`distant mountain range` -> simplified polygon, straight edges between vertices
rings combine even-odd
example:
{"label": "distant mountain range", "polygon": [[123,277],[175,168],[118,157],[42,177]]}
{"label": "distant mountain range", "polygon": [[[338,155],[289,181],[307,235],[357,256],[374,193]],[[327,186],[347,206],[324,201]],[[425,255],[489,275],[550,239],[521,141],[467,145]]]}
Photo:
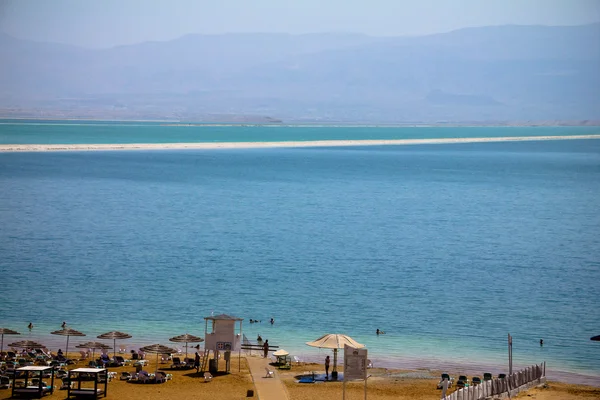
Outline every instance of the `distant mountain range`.
{"label": "distant mountain range", "polygon": [[442,34],[414,37],[372,37],[360,34],[312,34],[308,35],[260,34],[189,35],[167,42],[150,42],[98,50],[58,44],[25,41],[0,33],[0,116],[42,116],[131,119],[162,119],[200,121],[216,118],[238,120],[272,118],[288,122],[305,121],[391,122],[573,120],[600,119],[600,23],[572,27],[512,26],[469,28]]}

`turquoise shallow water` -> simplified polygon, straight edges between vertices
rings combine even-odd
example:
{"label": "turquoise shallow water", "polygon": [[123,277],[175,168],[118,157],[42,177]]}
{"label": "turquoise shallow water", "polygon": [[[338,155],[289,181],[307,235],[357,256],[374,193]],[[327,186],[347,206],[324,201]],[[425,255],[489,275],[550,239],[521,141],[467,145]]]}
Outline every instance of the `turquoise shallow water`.
{"label": "turquoise shallow water", "polygon": [[0,122],[0,144],[80,144],[174,143],[232,142],[312,141],[317,140],[375,140],[461,138],[466,137],[547,136],[600,135],[600,127],[428,127],[369,127],[361,126],[349,127],[316,126],[310,127],[288,126],[172,126],[159,123],[127,123],[64,121],[53,121],[19,122],[7,120]]}
{"label": "turquoise shallow water", "polygon": [[[326,332],[345,332],[368,346],[370,356],[378,365],[468,369],[489,368],[495,373],[504,371],[507,332],[513,334],[517,367],[547,360],[550,374],[575,373],[588,376],[588,383],[600,378],[600,347],[588,339],[599,333],[600,219],[597,208],[600,191],[600,140],[570,140],[564,141],[343,148],[180,151],[1,153],[0,160],[0,276],[5,290],[0,291],[0,324],[56,347],[64,346],[64,338],[49,335],[63,320],[92,337],[109,330],[123,330],[135,336],[122,344],[168,343],[168,338],[186,332],[203,334],[203,316],[224,312],[244,318],[244,331],[251,340],[258,335],[306,358],[323,359],[326,352],[303,345]],[[30,320],[36,325],[30,334],[25,327]],[[248,324],[249,317],[263,320],[261,324]],[[386,330],[386,335],[376,337],[375,328]],[[271,317],[277,319],[274,326],[265,322]]]}

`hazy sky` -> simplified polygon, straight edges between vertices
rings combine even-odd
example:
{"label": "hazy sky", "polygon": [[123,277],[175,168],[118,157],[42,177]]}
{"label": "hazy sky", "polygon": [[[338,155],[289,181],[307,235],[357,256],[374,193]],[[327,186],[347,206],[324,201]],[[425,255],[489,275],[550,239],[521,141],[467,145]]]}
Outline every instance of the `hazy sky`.
{"label": "hazy sky", "polygon": [[600,0],[170,0],[166,1],[150,0],[0,0],[0,30],[18,38],[74,44],[87,47],[106,47],[152,40],[168,40],[190,33],[267,32],[305,33],[324,32],[356,32],[379,36],[412,35],[443,32],[463,27],[510,24],[574,25],[600,21]]}

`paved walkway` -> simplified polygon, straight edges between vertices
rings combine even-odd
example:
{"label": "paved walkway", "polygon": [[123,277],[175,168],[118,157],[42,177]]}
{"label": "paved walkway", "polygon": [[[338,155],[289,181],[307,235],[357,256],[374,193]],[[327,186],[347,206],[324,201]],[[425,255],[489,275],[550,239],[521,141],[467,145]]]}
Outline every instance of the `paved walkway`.
{"label": "paved walkway", "polygon": [[[287,391],[276,369],[269,365],[270,358],[263,358],[259,356],[248,356],[246,357],[252,378],[253,379],[256,391],[255,396],[260,400],[287,400],[289,399]],[[268,368],[274,372],[272,378],[266,378],[266,372],[265,368]]]}

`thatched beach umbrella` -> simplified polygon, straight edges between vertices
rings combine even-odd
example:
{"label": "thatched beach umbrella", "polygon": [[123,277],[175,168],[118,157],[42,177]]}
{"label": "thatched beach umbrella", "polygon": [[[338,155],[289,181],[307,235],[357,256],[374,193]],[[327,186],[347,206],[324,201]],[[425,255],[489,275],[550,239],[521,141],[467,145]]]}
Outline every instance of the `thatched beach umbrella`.
{"label": "thatched beach umbrella", "polygon": [[185,334],[170,338],[169,341],[174,342],[178,342],[182,343],[183,342],[185,343],[186,353],[185,357],[187,358],[188,350],[188,343],[197,343],[202,342],[205,340],[201,338],[187,333]]}
{"label": "thatched beach umbrella", "polygon": [[92,349],[93,354],[92,357],[93,359],[95,356],[95,350],[98,349],[107,350],[111,348],[111,347],[105,344],[98,342],[94,342],[90,341],[90,342],[83,343],[76,346],[78,348]]}
{"label": "thatched beach umbrella", "polygon": [[50,334],[66,336],[67,337],[65,354],[65,358],[68,358],[68,351],[69,337],[72,336],[86,336],[85,334],[81,332],[71,328],[63,328],[63,329],[52,332]]}
{"label": "thatched beach umbrella", "polygon": [[156,370],[158,370],[158,358],[159,354],[172,354],[176,352],[176,350],[172,348],[158,344],[153,344],[155,345],[151,345],[140,348],[140,350],[141,350],[147,353],[156,353]]}
{"label": "thatched beach umbrella", "polygon": [[44,345],[34,341],[28,340],[25,340],[17,342],[13,343],[7,345],[10,347],[22,348],[41,349],[46,347]]}
{"label": "thatched beach umbrella", "polygon": [[6,328],[0,328],[1,339],[0,346],[0,354],[2,353],[3,349],[3,343],[4,335],[19,335],[20,333],[10,329]]}
{"label": "thatched beach umbrella", "polygon": [[306,342],[306,344],[313,347],[333,349],[334,356],[332,372],[332,376],[337,374],[337,353],[338,349],[344,348],[344,344],[356,348],[362,348],[366,346],[357,342],[349,336],[342,334],[327,334],[311,342]]}
{"label": "thatched beach umbrella", "polygon": [[116,354],[116,340],[119,339],[121,340],[131,338],[132,336],[126,333],[125,333],[118,331],[111,331],[97,336],[97,338],[102,339],[112,339],[113,341],[113,358]]}

